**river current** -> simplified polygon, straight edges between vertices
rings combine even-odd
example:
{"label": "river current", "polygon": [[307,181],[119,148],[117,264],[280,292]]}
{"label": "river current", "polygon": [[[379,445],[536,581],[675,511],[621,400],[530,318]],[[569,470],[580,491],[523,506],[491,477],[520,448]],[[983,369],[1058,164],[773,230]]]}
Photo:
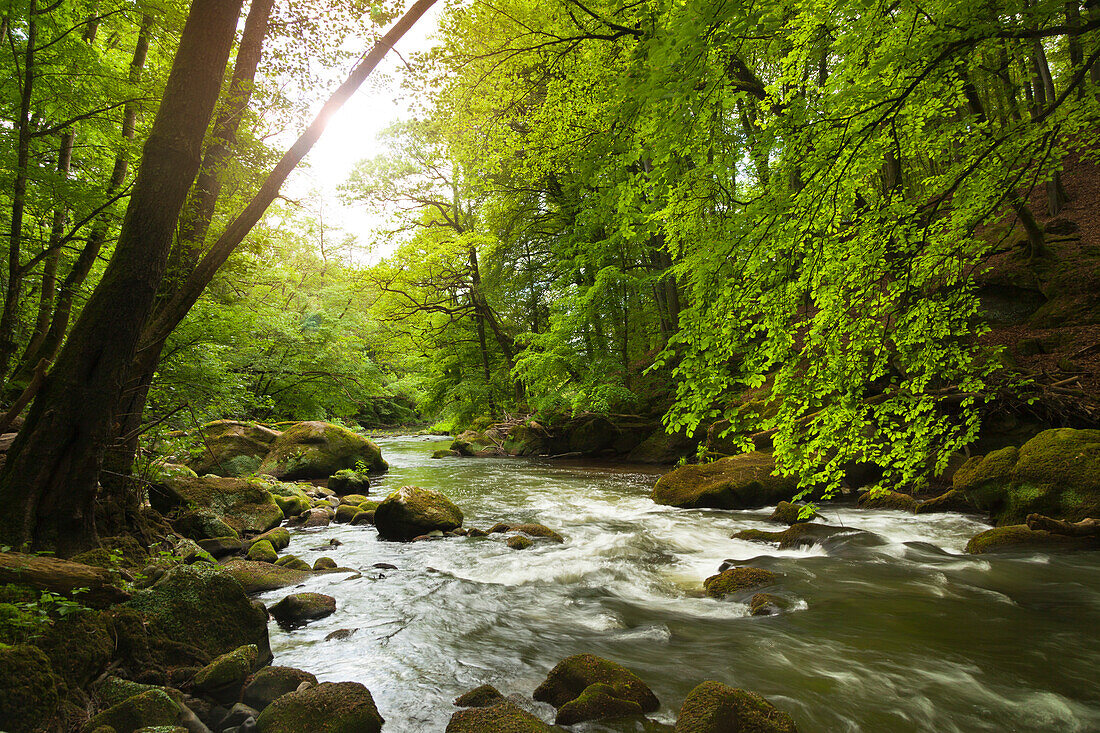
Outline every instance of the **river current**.
{"label": "river current", "polygon": [[[923,515],[827,507],[822,518],[828,524],[869,530],[829,545],[788,551],[729,538],[739,528],[782,529],[767,519],[771,509],[745,511],[681,510],[654,504],[647,496],[659,474],[651,468],[531,459],[430,459],[446,441],[404,437],[378,440],[392,469],[370,491],[381,496],[407,483],[442,491],[464,510],[466,527],[488,528],[497,522],[542,522],[567,538],[563,545],[542,540],[526,551],[508,549],[500,535],[407,543],[381,542],[374,528],[340,525],[294,532],[290,551],[310,563],[324,555],[362,575],[321,575],[292,590],[324,592],[337,598],[336,614],[293,630],[270,626],[275,664],[301,667],[324,681],[359,681],[370,689],[390,733],[444,731],[457,695],[484,683],[527,697],[561,658],[586,651],[620,662],[650,684],[663,706],[651,719],[670,725],[689,689],[707,678],[758,692],[792,715],[801,733],[877,732],[1100,731],[1100,553],[972,557],[962,553],[968,538],[988,526],[976,518],[955,514]],[[773,570],[780,578],[768,591],[789,600],[792,609],[777,616],[751,617],[744,598],[716,600],[703,596],[701,583],[725,561]],[[634,723],[574,725],[573,731],[671,730]],[[292,591],[284,588],[261,596],[270,604]],[[355,629],[349,638],[325,640],[337,629]],[[536,704],[533,709],[550,722],[554,709]],[[322,549],[333,538],[343,544]]]}

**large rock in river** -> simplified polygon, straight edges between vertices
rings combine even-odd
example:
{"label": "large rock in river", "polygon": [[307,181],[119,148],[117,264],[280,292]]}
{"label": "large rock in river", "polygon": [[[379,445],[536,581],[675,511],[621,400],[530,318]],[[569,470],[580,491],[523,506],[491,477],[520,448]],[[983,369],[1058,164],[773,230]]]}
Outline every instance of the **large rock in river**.
{"label": "large rock in river", "polygon": [[661,477],[652,492],[652,499],[660,504],[689,508],[747,509],[775,505],[782,501],[789,501],[798,491],[796,479],[774,475],[775,463],[771,453],[751,452],[704,464],[683,466]]}
{"label": "large rock in river", "polygon": [[637,703],[643,712],[653,712],[659,708],[659,701],[650,688],[632,672],[618,663],[590,654],[579,654],[565,658],[552,669],[546,678],[535,690],[533,696],[536,701],[546,702],[557,708],[577,699],[590,685],[601,684],[608,686],[616,698]]}
{"label": "large rock in river", "polygon": [[1044,530],[1032,529],[1025,524],[996,527],[984,531],[970,538],[965,551],[971,554],[1026,552],[1057,552],[1077,550],[1091,550],[1100,549],[1100,536],[1073,536],[1052,533]]}
{"label": "large rock in river", "polygon": [[173,478],[151,487],[149,496],[152,507],[163,514],[178,508],[186,507],[207,511],[237,532],[264,532],[279,525],[283,519],[283,513],[263,481],[258,479],[224,478],[208,476],[200,478]]}
{"label": "large rock in river", "polygon": [[246,476],[256,471],[278,437],[279,432],[257,424],[230,420],[219,420],[201,426],[201,441],[197,447],[201,452],[187,463],[199,475],[212,474],[228,477]]}
{"label": "large rock in river", "polygon": [[236,579],[247,593],[257,593],[281,588],[299,584],[310,577],[310,572],[302,570],[264,562],[238,559],[232,559],[223,566],[224,571]]}
{"label": "large rock in river", "polygon": [[405,486],[392,494],[379,504],[375,511],[374,522],[380,536],[384,539],[406,541],[436,530],[445,532],[460,527],[463,521],[463,512],[444,495],[438,492],[414,486]]}
{"label": "large rock in river", "polygon": [[348,733],[377,733],[381,730],[384,720],[378,711],[369,690],[362,684],[355,682],[330,683],[326,682],[281,696],[264,709],[257,720],[257,730],[261,733]]}
{"label": "large rock in river", "polygon": [[675,727],[675,733],[730,733],[734,732],[771,733],[798,733],[790,715],[777,709],[763,697],[755,693],[731,687],[715,681],[705,681],[697,686],[689,693],[682,706]]}
{"label": "large rock in river", "polygon": [[990,513],[997,525],[1023,524],[1028,514],[1035,513],[1071,521],[1100,516],[1100,430],[1082,430],[1062,428],[1043,431],[1018,449],[1011,446],[968,461],[953,476],[953,486],[978,508]]}
{"label": "large rock in river", "polygon": [[340,426],[318,421],[296,423],[278,438],[258,469],[259,473],[266,474],[281,479],[312,479],[327,478],[344,469],[353,469],[362,462],[370,472],[381,472],[388,469],[388,464],[383,460],[380,448],[369,439]]}
{"label": "large rock in river", "polygon": [[446,728],[444,733],[552,733],[563,729],[551,726],[520,707],[510,700],[503,699],[490,706],[469,708],[454,713]]}

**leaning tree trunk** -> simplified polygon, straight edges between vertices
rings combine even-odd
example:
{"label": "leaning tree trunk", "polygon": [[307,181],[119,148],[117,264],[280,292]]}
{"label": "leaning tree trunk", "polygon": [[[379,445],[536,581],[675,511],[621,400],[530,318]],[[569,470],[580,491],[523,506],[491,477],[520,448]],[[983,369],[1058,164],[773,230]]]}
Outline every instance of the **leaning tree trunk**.
{"label": "leaning tree trunk", "polygon": [[124,376],[162,280],[178,216],[200,165],[203,137],[214,111],[243,0],[194,0],[151,132],[146,144],[116,248],[102,279],[90,297],[35,402],[0,474],[0,503],[6,510],[0,518],[0,539],[13,546],[53,547],[64,557],[91,546],[95,540],[94,509],[100,465],[114,419]]}

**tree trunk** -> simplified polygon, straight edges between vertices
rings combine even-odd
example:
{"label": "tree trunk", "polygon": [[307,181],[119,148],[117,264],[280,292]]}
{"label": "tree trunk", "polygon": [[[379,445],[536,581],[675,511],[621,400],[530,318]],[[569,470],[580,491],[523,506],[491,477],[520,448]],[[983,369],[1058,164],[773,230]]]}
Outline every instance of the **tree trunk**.
{"label": "tree trunk", "polygon": [[95,544],[94,503],[104,449],[112,429],[124,377],[164,273],[179,213],[200,165],[202,141],[218,97],[241,6],[241,0],[194,0],[187,20],[158,111],[143,153],[115,252],[98,286],[90,297],[32,407],[0,475],[0,502],[6,510],[0,521],[0,538],[17,547],[52,547],[65,557]]}

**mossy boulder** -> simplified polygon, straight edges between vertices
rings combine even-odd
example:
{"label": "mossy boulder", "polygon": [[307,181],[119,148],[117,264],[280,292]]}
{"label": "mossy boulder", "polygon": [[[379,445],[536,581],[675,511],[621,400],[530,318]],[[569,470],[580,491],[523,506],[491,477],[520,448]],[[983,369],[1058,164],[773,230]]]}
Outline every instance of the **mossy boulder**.
{"label": "mossy boulder", "polygon": [[484,434],[473,430],[468,430],[459,434],[452,443],[450,447],[450,450],[462,456],[476,456],[478,452],[487,447],[495,445],[491,439]]}
{"label": "mossy boulder", "polygon": [[516,456],[529,456],[536,455],[546,452],[547,448],[548,436],[546,430],[536,423],[532,422],[531,424],[519,424],[510,429],[503,443],[503,448],[508,454]]}
{"label": "mossy boulder", "polygon": [[338,564],[332,559],[328,557],[320,557],[314,562],[313,569],[314,571],[334,569],[338,568]]}
{"label": "mossy boulder", "polygon": [[558,543],[563,543],[564,539],[559,533],[542,524],[534,523],[526,523],[522,524],[514,524],[508,525],[508,531],[522,533],[531,537],[540,538],[546,538]]}
{"label": "mossy boulder", "polygon": [[757,542],[777,544],[779,549],[794,549],[818,544],[835,535],[859,532],[848,528],[834,527],[822,524],[806,522],[799,522],[782,531],[767,531],[754,529],[742,530],[733,534],[731,538]]}
{"label": "mossy boulder", "polygon": [[257,479],[225,478],[206,476],[201,478],[180,478],[153,485],[150,490],[150,501],[154,509],[164,514],[178,509],[207,510],[238,533],[247,532],[263,532],[280,524],[284,514],[263,482]]}
{"label": "mossy boulder", "polygon": [[781,501],[789,501],[798,491],[795,479],[774,475],[775,463],[771,453],[751,452],[704,464],[683,466],[661,477],[652,492],[652,499],[660,504],[686,508],[746,509],[774,505]]}
{"label": "mossy boulder", "polygon": [[703,584],[707,595],[713,598],[720,598],[729,594],[771,584],[777,580],[777,576],[769,570],[747,567],[738,567],[725,570],[704,580]]}
{"label": "mossy boulder", "polygon": [[493,685],[485,684],[471,690],[456,698],[453,702],[454,705],[460,707],[487,707],[496,704],[505,699],[501,693]]}
{"label": "mossy boulder", "polygon": [[217,657],[209,664],[201,669],[195,676],[192,683],[195,690],[208,691],[217,690],[236,685],[242,685],[258,661],[258,650],[256,646],[251,644],[242,646],[232,651]]}
{"label": "mossy boulder", "polygon": [[334,521],[338,523],[350,523],[354,516],[362,510],[359,507],[355,505],[342,504],[335,510]]}
{"label": "mossy boulder", "polygon": [[370,525],[374,525],[375,510],[359,510],[352,518],[350,524],[354,526]]}
{"label": "mossy boulder", "polygon": [[300,623],[325,617],[335,612],[336,608],[336,601],[334,597],[323,594],[310,592],[290,594],[268,609],[272,616],[281,623]]}
{"label": "mossy boulder", "polygon": [[383,460],[380,448],[369,439],[340,426],[320,421],[300,422],[290,427],[277,439],[258,470],[277,479],[304,479],[327,478],[344,469],[355,469],[360,462],[371,472],[382,472],[388,469],[388,464]]}
{"label": "mossy boulder", "polygon": [[650,464],[673,464],[683,457],[695,454],[701,439],[697,437],[693,438],[679,433],[669,434],[662,428],[657,428],[648,437],[630,451],[626,459],[631,462]]}
{"label": "mossy boulder", "polygon": [[690,691],[681,708],[675,727],[675,733],[798,733],[790,714],[782,712],[760,695],[713,681],[705,681]]}
{"label": "mossy boulder", "polygon": [[248,679],[243,691],[242,700],[245,704],[257,710],[263,710],[275,700],[283,695],[296,691],[304,681],[314,685],[318,682],[313,674],[296,668],[280,666],[263,667]]}
{"label": "mossy boulder", "polygon": [[969,501],[964,492],[955,489],[951,489],[943,494],[921,502],[915,507],[915,514],[941,513],[948,512],[972,513],[977,511],[973,504]]}
{"label": "mossy boulder", "polygon": [[516,535],[508,538],[506,541],[506,545],[510,548],[516,550],[521,550],[530,548],[534,543],[530,538],[520,535]]}
{"label": "mossy boulder", "polygon": [[1018,449],[1011,447],[969,460],[953,476],[953,487],[965,494],[966,498],[981,510],[988,511],[997,525],[1021,524],[1031,512],[1071,521],[1100,516],[1100,430],[1083,430],[1061,428],[1041,432]]}
{"label": "mossy boulder", "polygon": [[380,537],[388,540],[407,541],[433,531],[448,531],[461,527],[463,520],[463,512],[444,495],[438,492],[414,486],[404,486],[380,503],[375,511],[374,522]]}
{"label": "mossy boulder", "polygon": [[[237,581],[248,594],[257,593],[299,584],[311,576],[309,572],[275,564],[237,559],[233,559],[223,565],[223,570]],[[289,559],[298,559],[291,556],[285,556]]]}
{"label": "mossy boulder", "polygon": [[168,479],[181,477],[194,478],[198,476],[196,472],[186,465],[178,463],[167,462],[158,460],[152,463],[149,467],[149,475],[148,480],[155,483]]}
{"label": "mossy boulder", "polygon": [[1077,537],[1053,533],[1043,530],[1032,530],[1025,524],[996,527],[982,532],[969,539],[965,552],[972,554],[980,554],[1002,552],[1057,552],[1079,550],[1091,550],[1100,549],[1100,537]]}
{"label": "mossy boulder", "polygon": [[274,496],[273,498],[283,513],[284,517],[288,519],[308,511],[311,507],[310,501],[307,497],[295,496]]}
{"label": "mossy boulder", "polygon": [[384,720],[378,711],[368,689],[360,683],[351,682],[319,684],[281,696],[263,710],[256,722],[259,733],[301,733],[306,730],[312,733],[377,733],[381,730]]}
{"label": "mossy boulder", "polygon": [[275,563],[277,566],[306,571],[311,570],[311,567],[297,556],[288,554],[281,557]]}
{"label": "mossy boulder", "polygon": [[290,532],[285,528],[281,527],[277,527],[252,538],[248,543],[249,549],[252,544],[266,541],[270,543],[274,550],[281,551],[289,546],[291,539]]}
{"label": "mossy boulder", "polygon": [[533,696],[536,701],[546,702],[559,709],[567,703],[578,698],[589,686],[597,683],[607,685],[617,698],[635,702],[645,714],[659,709],[659,701],[650,688],[632,672],[618,663],[590,654],[579,654],[565,658],[554,667],[543,682],[536,689]]}
{"label": "mossy boulder", "polygon": [[112,675],[103,680],[96,690],[96,697],[104,708],[111,707],[128,699],[138,694],[152,690],[163,689],[158,686],[131,681]]}
{"label": "mossy boulder", "polygon": [[189,461],[189,466],[199,475],[212,474],[225,477],[238,477],[250,475],[256,471],[278,437],[278,432],[257,424],[228,420],[220,420],[201,426],[202,436],[196,436],[195,457]]}
{"label": "mossy boulder", "polygon": [[0,646],[0,727],[9,733],[29,733],[54,716],[60,702],[59,689],[60,681],[54,674],[49,661],[45,654],[35,646],[22,644],[14,646]]}
{"label": "mossy boulder", "polygon": [[215,558],[219,558],[239,553],[244,550],[245,544],[241,540],[234,537],[219,537],[215,538],[197,540],[197,544],[205,551]]}
{"label": "mossy boulder", "polygon": [[780,613],[788,608],[790,604],[784,599],[778,596],[767,593],[757,593],[752,596],[749,603],[751,616],[766,616],[775,615]]}
{"label": "mossy boulder", "polygon": [[506,699],[486,707],[472,707],[455,712],[448,723],[444,733],[550,733],[562,729],[551,726],[532,714],[524,710],[511,701]]}
{"label": "mossy boulder", "polygon": [[270,563],[275,563],[279,556],[269,540],[263,540],[252,544],[247,553],[247,559],[249,560]]}
{"label": "mossy boulder", "polygon": [[[363,494],[347,494],[339,496],[340,505],[351,505],[358,506],[367,502],[373,501]],[[381,502],[374,502],[376,504]]]}
{"label": "mossy boulder", "polygon": [[554,722],[560,725],[574,725],[581,722],[631,716],[640,716],[644,713],[637,702],[618,697],[615,690],[606,684],[598,683],[586,687],[577,698],[560,707]]}
{"label": "mossy boulder", "polygon": [[[240,582],[230,573],[218,567],[193,565],[172,567],[152,587],[134,594],[128,605],[143,615],[149,633],[199,648],[211,656],[216,656],[249,644],[257,646],[259,659],[262,663],[271,658],[266,613],[252,604]],[[268,568],[275,568],[265,563],[247,563]]]}
{"label": "mossy boulder", "polygon": [[90,720],[85,729],[90,731],[102,726],[108,726],[120,733],[133,733],[142,728],[153,726],[175,726],[180,712],[180,706],[162,689],[153,689],[133,696],[99,713]]}
{"label": "mossy boulder", "polygon": [[790,525],[802,522],[808,522],[818,517],[816,511],[810,510],[806,517],[800,519],[800,514],[804,508],[803,506],[786,501],[780,501],[768,520]]}
{"label": "mossy boulder", "polygon": [[109,613],[85,610],[62,617],[53,622],[34,642],[46,654],[54,671],[72,688],[82,688],[102,673],[108,666],[115,651],[115,641]]}
{"label": "mossy boulder", "polygon": [[857,506],[862,509],[878,509],[902,511],[914,513],[919,502],[910,495],[892,491],[870,490],[861,494],[857,500]]}
{"label": "mossy boulder", "polygon": [[327,487],[340,496],[348,494],[367,494],[370,487],[368,472],[351,469],[344,469],[334,473],[329,479]]}

